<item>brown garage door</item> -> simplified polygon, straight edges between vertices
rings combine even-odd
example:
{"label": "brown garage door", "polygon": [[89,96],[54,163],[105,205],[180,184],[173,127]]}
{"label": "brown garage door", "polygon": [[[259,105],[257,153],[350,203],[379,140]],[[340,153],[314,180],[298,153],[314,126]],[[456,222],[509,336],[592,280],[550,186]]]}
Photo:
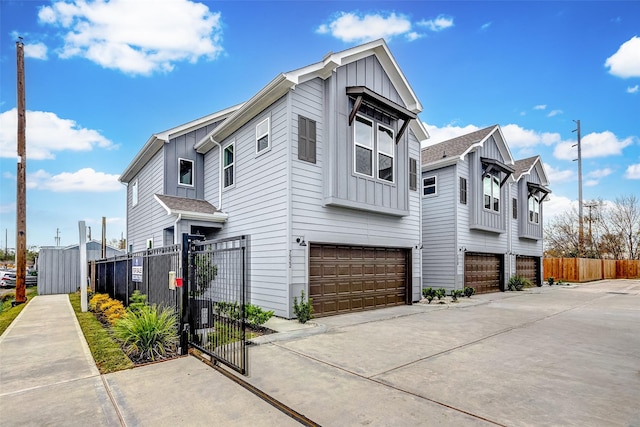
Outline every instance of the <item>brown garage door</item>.
{"label": "brown garage door", "polygon": [[539,285],[539,275],[540,257],[518,256],[516,258],[516,275],[526,278],[531,281],[531,283],[535,285]]}
{"label": "brown garage door", "polygon": [[502,275],[502,255],[480,253],[465,253],[465,286],[472,287],[476,290],[476,293],[486,293],[500,291],[500,286]]}
{"label": "brown garage door", "polygon": [[318,317],[336,314],[405,304],[407,292],[408,253],[407,249],[363,247],[321,244],[310,244],[309,295],[313,300],[314,315]]}

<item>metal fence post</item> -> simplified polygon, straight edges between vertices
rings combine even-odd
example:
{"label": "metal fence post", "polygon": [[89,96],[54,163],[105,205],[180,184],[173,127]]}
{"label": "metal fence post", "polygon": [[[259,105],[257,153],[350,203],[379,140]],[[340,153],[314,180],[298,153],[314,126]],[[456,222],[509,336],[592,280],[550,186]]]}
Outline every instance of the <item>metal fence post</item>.
{"label": "metal fence post", "polygon": [[181,355],[186,355],[188,352],[188,332],[189,324],[188,301],[189,266],[189,251],[190,241],[188,233],[183,233],[182,237],[182,256],[181,260],[182,280],[182,287],[180,287],[181,297],[181,303],[180,307],[181,311],[180,318],[180,349]]}

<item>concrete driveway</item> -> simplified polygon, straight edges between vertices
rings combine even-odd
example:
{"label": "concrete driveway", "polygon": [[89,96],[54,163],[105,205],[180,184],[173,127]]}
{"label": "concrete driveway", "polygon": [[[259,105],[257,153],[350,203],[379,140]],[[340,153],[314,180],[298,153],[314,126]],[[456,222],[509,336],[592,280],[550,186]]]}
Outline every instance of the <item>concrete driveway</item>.
{"label": "concrete driveway", "polygon": [[449,306],[417,304],[362,313],[318,319],[327,332],[253,346],[250,351],[250,383],[318,423],[325,426],[390,425],[509,425],[640,426],[640,280],[615,280],[568,286],[546,286],[529,290],[475,296]]}

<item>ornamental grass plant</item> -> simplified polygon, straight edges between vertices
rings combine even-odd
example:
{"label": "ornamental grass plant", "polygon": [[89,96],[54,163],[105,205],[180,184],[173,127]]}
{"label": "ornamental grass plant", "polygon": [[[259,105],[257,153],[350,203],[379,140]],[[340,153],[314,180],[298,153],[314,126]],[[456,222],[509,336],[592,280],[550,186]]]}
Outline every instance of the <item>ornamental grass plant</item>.
{"label": "ornamental grass plant", "polygon": [[131,358],[137,360],[148,360],[152,361],[161,360],[174,355],[176,353],[179,340],[177,315],[172,308],[153,305],[145,305],[134,311],[129,311],[127,315],[116,321],[113,328],[115,336],[122,341],[124,349]]}

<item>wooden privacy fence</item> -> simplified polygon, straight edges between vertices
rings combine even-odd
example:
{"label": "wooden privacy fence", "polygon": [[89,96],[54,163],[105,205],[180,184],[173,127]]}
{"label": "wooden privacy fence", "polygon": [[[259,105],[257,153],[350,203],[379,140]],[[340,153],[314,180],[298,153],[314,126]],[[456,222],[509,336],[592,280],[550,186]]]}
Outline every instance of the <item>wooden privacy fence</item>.
{"label": "wooden privacy fence", "polygon": [[640,260],[609,260],[576,258],[543,258],[544,279],[552,277],[557,281],[560,280],[572,282],[584,282],[596,280],[611,279],[627,279],[640,278]]}

